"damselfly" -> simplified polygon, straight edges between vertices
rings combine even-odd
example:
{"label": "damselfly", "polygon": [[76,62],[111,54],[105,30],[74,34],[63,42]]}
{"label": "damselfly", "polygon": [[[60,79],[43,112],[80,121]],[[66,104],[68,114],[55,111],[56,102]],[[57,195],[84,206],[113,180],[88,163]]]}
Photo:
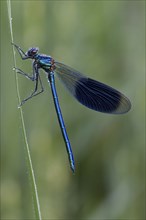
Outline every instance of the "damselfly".
{"label": "damselfly", "polygon": [[[35,96],[43,92],[44,90],[40,75],[39,69],[43,69],[47,75],[48,81],[51,87],[54,103],[57,115],[61,130],[65,143],[71,168],[74,173],[75,170],[75,166],[73,154],[68,136],[66,130],[59,103],[55,85],[55,80],[54,75],[57,75],[60,80],[71,94],[82,104],[87,107],[96,111],[113,114],[122,114],[127,112],[131,109],[131,104],[128,98],[124,95],[118,91],[109,86],[102,83],[89,78],[77,71],[70,67],[54,60],[51,56],[43,54],[38,53],[39,49],[35,47],[30,48],[26,53],[18,46],[16,44],[12,43],[15,47],[21,56],[22,60],[31,59],[33,60],[32,65],[33,71],[32,76],[24,72],[20,69],[15,67],[14,69],[19,73],[23,75],[30,80],[35,81],[35,86],[34,90],[30,96],[23,100],[20,104],[21,107],[26,101]],[[41,90],[38,92],[38,83],[40,83]]]}

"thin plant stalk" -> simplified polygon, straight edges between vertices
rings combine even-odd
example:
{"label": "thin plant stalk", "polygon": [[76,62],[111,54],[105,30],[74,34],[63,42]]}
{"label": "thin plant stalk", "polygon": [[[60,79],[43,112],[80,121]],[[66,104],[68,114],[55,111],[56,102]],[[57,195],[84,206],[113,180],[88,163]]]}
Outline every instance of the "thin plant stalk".
{"label": "thin plant stalk", "polygon": [[[19,110],[20,112],[21,124],[22,122],[22,127],[24,138],[26,154],[28,174],[29,174],[30,178],[29,178],[31,186],[32,192],[33,202],[35,215],[35,219],[40,220],[42,220],[40,207],[38,194],[37,189],[34,172],[31,158],[28,141],[27,138],[25,126],[23,114],[22,108],[20,106]],[[8,16],[10,29],[11,41],[14,42],[13,31],[12,22],[11,5],[11,0],[7,0],[7,2]],[[19,85],[17,73],[15,74],[16,88],[16,89],[18,101],[20,104],[20,98]],[[16,68],[16,60],[14,46],[13,49],[13,59],[14,65]]]}

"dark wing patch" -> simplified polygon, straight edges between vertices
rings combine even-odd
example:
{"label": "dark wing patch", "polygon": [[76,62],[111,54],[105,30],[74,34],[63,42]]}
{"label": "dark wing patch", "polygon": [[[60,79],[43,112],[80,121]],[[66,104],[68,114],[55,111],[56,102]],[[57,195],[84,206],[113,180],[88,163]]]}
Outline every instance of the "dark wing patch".
{"label": "dark wing patch", "polygon": [[85,77],[81,78],[76,82],[75,96],[78,101],[87,107],[96,111],[107,113],[120,114],[125,113],[130,110],[131,106],[130,102],[127,97],[126,97],[118,91],[109,86],[89,78],[83,78]]}
{"label": "dark wing patch", "polygon": [[121,114],[125,113],[129,111],[131,107],[131,104],[128,98],[118,91],[109,86],[95,80],[89,78],[85,76],[79,72],[68,66],[58,62],[54,62],[56,67],[55,72],[61,81],[70,93],[82,104],[87,107],[96,111],[107,113],[116,114]]}

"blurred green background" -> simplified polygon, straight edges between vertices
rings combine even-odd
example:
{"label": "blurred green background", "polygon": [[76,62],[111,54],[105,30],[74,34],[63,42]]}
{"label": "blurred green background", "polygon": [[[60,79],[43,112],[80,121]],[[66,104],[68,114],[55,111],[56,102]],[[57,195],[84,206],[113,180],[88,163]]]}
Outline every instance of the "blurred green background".
{"label": "blurred green background", "polygon": [[[56,84],[62,111],[73,150],[76,164],[76,172],[74,176],[70,170],[66,151],[54,108],[50,89],[44,73],[41,71],[45,92],[29,101],[23,106],[23,110],[26,128],[35,174],[43,219],[140,219],[144,219],[144,206],[145,192],[144,188],[145,156],[144,142],[145,136],[145,84],[144,80],[145,66],[145,1],[139,1],[26,1],[14,0],[12,4],[12,11],[14,42],[22,47],[24,51],[33,46],[38,46],[41,53],[49,54],[55,59],[66,64],[91,77],[112,86],[125,94],[132,102],[132,110],[123,116],[108,115],[92,111],[79,104],[63,87],[56,78]],[[1,152],[1,219],[5,220],[14,219],[34,219],[31,188],[29,182],[24,141],[16,91],[15,73],[12,69],[14,65],[13,58],[6,1],[1,1],[0,21],[1,45]],[[19,75],[19,81],[21,100],[29,95],[34,86],[32,82]],[[22,61],[16,53],[17,66],[27,72],[32,72],[30,61]]]}

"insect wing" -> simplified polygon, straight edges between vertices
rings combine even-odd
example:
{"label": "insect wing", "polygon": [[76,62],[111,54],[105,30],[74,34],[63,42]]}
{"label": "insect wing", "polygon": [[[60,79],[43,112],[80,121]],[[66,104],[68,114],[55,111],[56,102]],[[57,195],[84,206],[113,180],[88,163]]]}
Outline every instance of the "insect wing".
{"label": "insect wing", "polygon": [[58,62],[54,62],[56,67],[55,71],[57,75],[60,80],[74,97],[82,104],[91,109],[101,112],[115,114],[121,114],[125,113],[129,111],[131,107],[131,104],[128,98],[124,95],[118,91],[109,86],[95,80],[89,78],[85,76],[79,72],[61,63]]}

